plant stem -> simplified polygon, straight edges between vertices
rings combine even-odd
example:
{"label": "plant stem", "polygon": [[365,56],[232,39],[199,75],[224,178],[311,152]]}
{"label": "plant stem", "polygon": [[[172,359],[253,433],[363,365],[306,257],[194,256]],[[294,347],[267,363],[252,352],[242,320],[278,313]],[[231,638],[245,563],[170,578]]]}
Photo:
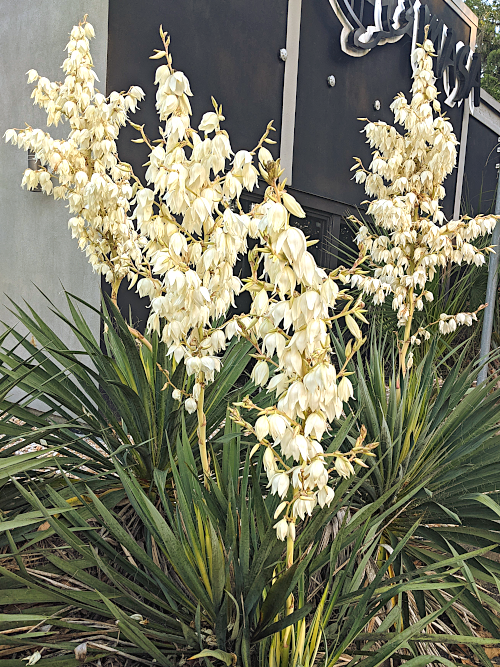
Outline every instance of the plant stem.
{"label": "plant stem", "polygon": [[205,389],[204,382],[204,374],[201,372],[199,377],[201,389],[197,404],[198,434],[200,454],[204,476],[204,482],[206,487],[208,488],[208,479],[210,476],[210,468],[207,450],[206,435],[206,416],[204,412],[204,393]]}
{"label": "plant stem", "polygon": [[[127,328],[133,337],[140,341],[140,343],[146,346],[152,354],[153,349],[151,343],[146,339],[144,335],[134,328],[127,324]],[[111,299],[113,303],[119,311],[119,308],[117,300],[118,292],[121,282],[121,280],[117,280],[112,284],[112,288]]]}
{"label": "plant stem", "polygon": [[410,344],[411,334],[412,318],[413,320],[414,309],[413,288],[411,288],[409,293],[410,301],[410,310],[407,322],[405,327],[403,343],[400,353],[400,369],[403,376],[404,377],[407,371],[406,364],[406,355]]}
{"label": "plant stem", "polygon": [[[285,630],[283,636],[283,648],[282,663],[285,667],[288,663],[290,647],[290,642],[292,626],[288,626]],[[289,534],[287,537],[286,560],[286,568],[288,569],[293,565],[294,559],[294,540]],[[293,613],[294,609],[294,598],[292,593],[286,600],[286,608],[285,615],[287,616]]]}
{"label": "plant stem", "polygon": [[153,349],[151,343],[146,339],[144,335],[134,328],[128,325],[127,324],[128,329],[132,336],[138,340],[148,348],[151,353],[152,353]]}

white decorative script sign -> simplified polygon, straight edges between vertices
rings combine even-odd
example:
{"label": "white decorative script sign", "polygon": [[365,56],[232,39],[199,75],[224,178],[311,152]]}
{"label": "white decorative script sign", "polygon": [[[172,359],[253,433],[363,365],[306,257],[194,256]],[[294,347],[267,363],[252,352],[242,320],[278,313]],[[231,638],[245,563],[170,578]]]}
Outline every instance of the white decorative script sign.
{"label": "white decorative script sign", "polygon": [[479,55],[474,53],[468,45],[454,37],[453,31],[439,17],[432,14],[428,6],[419,0],[329,0],[343,27],[341,35],[341,48],[346,54],[356,57],[364,56],[376,46],[397,42],[406,34],[410,36],[414,46],[423,33],[423,27],[429,25],[428,38],[433,42],[437,56],[435,71],[437,78],[442,78],[446,96],[445,103],[449,106],[459,105],[468,98],[473,106],[479,106],[481,61]]}

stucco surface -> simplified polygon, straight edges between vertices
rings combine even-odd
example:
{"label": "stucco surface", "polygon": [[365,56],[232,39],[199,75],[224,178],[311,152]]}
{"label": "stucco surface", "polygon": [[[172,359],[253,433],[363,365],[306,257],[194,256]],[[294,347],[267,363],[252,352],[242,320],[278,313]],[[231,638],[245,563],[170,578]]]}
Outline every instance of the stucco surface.
{"label": "stucco surface", "polygon": [[[36,289],[35,285],[60,308],[65,306],[64,288],[98,307],[100,281],[73,239],[67,225],[70,214],[64,203],[40,193],[25,191],[20,185],[23,173],[27,166],[27,153],[1,140],[0,145],[0,320],[12,325],[16,319],[7,311],[8,297],[21,304],[25,300],[46,318],[48,322],[69,345],[75,343],[67,329],[49,310],[44,296]],[[96,37],[91,44],[95,68],[100,81],[98,88],[105,93],[108,22],[108,0],[0,0],[0,42],[1,46],[0,69],[0,138],[9,127],[23,128],[25,123],[45,130],[45,112],[32,104],[30,96],[33,85],[26,85],[26,73],[31,67],[51,80],[62,80],[64,75],[61,69],[70,30],[87,12],[96,32]],[[93,313],[87,320],[97,336],[99,331],[99,317]],[[68,124],[50,129],[52,135],[63,137],[68,131]]]}

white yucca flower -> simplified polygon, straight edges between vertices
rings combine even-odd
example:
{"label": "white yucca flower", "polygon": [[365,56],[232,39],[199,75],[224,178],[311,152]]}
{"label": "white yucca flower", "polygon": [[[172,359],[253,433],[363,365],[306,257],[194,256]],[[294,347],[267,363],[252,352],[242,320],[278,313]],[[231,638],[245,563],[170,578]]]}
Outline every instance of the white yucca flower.
{"label": "white yucca flower", "polygon": [[[372,199],[367,210],[382,233],[377,236],[372,236],[365,225],[360,226],[356,239],[360,249],[376,268],[371,275],[355,275],[352,284],[371,296],[375,304],[382,304],[388,295],[392,295],[392,305],[398,316],[398,326],[405,328],[400,356],[403,373],[407,367],[405,359],[409,344],[421,341],[421,336],[412,336],[411,328],[414,312],[423,309],[424,300],[431,301],[434,295],[424,288],[433,279],[439,267],[445,267],[452,263],[481,265],[491,248],[479,249],[470,242],[490,233],[496,223],[496,216],[479,216],[472,220],[465,218],[446,222],[440,203],[446,194],[442,183],[455,167],[457,141],[451,124],[441,113],[432,62],[434,51],[433,43],[428,39],[412,53],[413,71],[412,97],[409,102],[401,92],[391,105],[395,121],[402,126],[402,132],[383,122],[369,122],[364,129],[368,144],[374,149],[372,162],[367,169],[357,159],[356,182],[364,184],[366,192]],[[453,331],[458,324],[471,324],[474,318],[470,315],[462,321],[447,317],[438,321],[441,334]]]}
{"label": "white yucca flower", "polygon": [[[271,122],[256,148],[233,153],[229,136],[221,126],[225,117],[214,99],[213,109],[204,114],[197,129],[191,127],[190,83],[184,73],[173,70],[167,36],[160,30],[164,48],[151,58],[164,60],[156,69],[156,108],[160,119],[159,138],[152,143],[142,127],[127,120],[145,94],[138,86],[105,97],[96,88],[89,43],[95,32],[87,21],[73,28],[63,69],[66,77],[63,83],[54,83],[30,69],[27,81],[34,82],[33,101],[46,110],[48,126],[67,121],[70,134],[62,141],[39,129],[7,130],[5,140],[35,153],[43,168],[25,171],[22,182],[29,190],[40,186],[46,193],[68,202],[70,212],[69,229],[95,270],[111,284],[114,302],[124,277],[151,306],[146,330],[157,334],[177,363],[184,362],[187,375],[193,378],[191,393],[173,386],[168,375],[165,387],[171,386],[173,396],[190,413],[197,413],[200,453],[205,477],[210,474],[204,406],[205,387],[221,369],[221,355],[232,338],[243,336],[255,346],[257,360],[251,376],[254,382],[273,395],[275,405],[260,411],[253,430],[264,449],[263,461],[271,490],[286,502],[285,515],[275,526],[280,539],[295,540],[295,521],[310,516],[316,505],[329,505],[335,495],[329,481],[330,472],[353,474],[353,458],[371,451],[360,443],[348,454],[333,453],[336,462],[330,468],[321,441],[332,420],[342,418],[345,403],[353,398],[352,386],[343,368],[335,368],[330,345],[331,321],[343,317],[354,339],[349,342],[346,365],[362,344],[363,302],[350,296],[345,286],[349,279],[357,280],[357,269],[327,273],[317,265],[303,231],[290,224],[290,216],[305,217],[302,207],[280,181],[281,167],[263,143],[270,143]],[[140,133],[135,142],[147,144],[150,152],[144,183],[119,159],[116,144],[120,129],[128,122]],[[243,190],[253,191],[260,173],[268,185],[262,202],[245,215],[239,201]],[[251,313],[220,323],[244,288],[252,295]],[[256,245],[248,254],[252,277],[244,285],[234,271],[238,258],[248,253],[247,236],[256,239]],[[143,335],[131,329],[142,344],[151,345]]]}

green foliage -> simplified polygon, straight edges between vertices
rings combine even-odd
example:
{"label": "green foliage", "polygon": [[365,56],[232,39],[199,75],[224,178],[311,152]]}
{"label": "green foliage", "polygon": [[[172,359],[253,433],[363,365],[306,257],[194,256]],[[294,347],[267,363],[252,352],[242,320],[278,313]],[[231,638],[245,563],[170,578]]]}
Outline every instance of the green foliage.
{"label": "green foliage", "polygon": [[[18,515],[18,522],[42,515],[62,542],[73,550],[70,561],[53,551],[39,550],[26,534],[14,541],[9,532],[10,553],[3,557],[34,557],[37,552],[45,555],[45,564],[34,569],[21,564],[18,571],[0,568],[0,602],[4,605],[29,599],[34,605],[34,616],[14,615],[0,619],[9,630],[9,643],[14,646],[43,646],[70,655],[75,646],[57,637],[58,627],[68,627],[77,635],[89,626],[67,615],[68,605],[97,616],[101,621],[90,621],[91,629],[102,621],[106,637],[118,639],[119,632],[132,647],[125,650],[136,657],[154,659],[161,665],[175,665],[181,654],[184,658],[199,656],[228,663],[266,667],[275,663],[278,649],[282,664],[313,666],[321,647],[325,665],[333,667],[340,655],[351,649],[355,660],[368,667],[375,667],[404,647],[417,657],[421,631],[450,609],[457,596],[466,592],[468,584],[452,577],[480,552],[462,555],[394,574],[398,560],[419,527],[416,520],[371,578],[366,565],[376,554],[380,522],[396,520],[401,507],[411,502],[415,491],[405,492],[402,479],[378,499],[368,503],[348,521],[345,507],[353,506],[372,473],[339,483],[335,500],[327,511],[317,512],[297,538],[295,563],[289,569],[284,566],[283,544],[276,540],[272,517],[277,501],[273,496],[262,497],[260,461],[249,461],[243,436],[229,421],[222,437],[225,443],[211,488],[207,490],[194,472],[195,462],[185,428],[177,440],[177,461],[171,460],[172,477],[168,480],[166,471],[156,471],[157,492],[149,493],[115,460],[115,469],[141,527],[134,537],[128,529],[119,505],[89,489],[81,496],[70,476],[65,479],[70,494],[76,494],[91,519],[91,523],[60,494],[49,487],[47,502],[41,502],[35,490],[15,482],[20,493],[32,507],[29,517]],[[393,599],[413,591],[433,591],[437,586],[451,598],[395,637],[390,631],[402,609],[398,605],[387,615],[386,609]],[[296,610],[286,617],[285,601],[292,592],[296,597]],[[337,520],[333,542],[324,542],[324,528]],[[309,589],[312,576],[321,572],[320,592]],[[395,491],[400,493],[400,502],[381,512]],[[361,636],[364,644],[359,656],[351,644]],[[367,625],[377,617],[381,622],[374,632],[366,632]],[[44,626],[37,634],[26,631],[34,621]],[[289,649],[275,640],[290,632]],[[93,658],[98,650],[90,642],[88,649]]]}
{"label": "green foliage", "polygon": [[[28,336],[13,332],[14,345],[4,335],[0,347],[1,431],[6,448],[0,454],[3,520],[0,524],[0,604],[10,612],[0,616],[0,631],[7,629],[4,645],[45,649],[44,664],[72,664],[76,641],[84,644],[88,661],[96,660],[114,646],[132,660],[175,666],[181,657],[243,667],[334,667],[341,655],[350,654],[353,666],[376,667],[392,656],[416,666],[437,660],[437,644],[467,644],[482,664],[492,667],[482,646],[500,641],[499,603],[484,587],[500,583],[500,567],[491,556],[500,550],[498,479],[500,464],[497,406],[500,393],[489,384],[470,389],[477,367],[457,362],[441,387],[436,368],[436,341],[399,388],[390,364],[397,350],[373,335],[366,354],[350,365],[356,398],[351,416],[335,427],[324,445],[326,452],[351,449],[362,425],[368,430],[367,441],[378,441],[375,457],[351,479],[339,479],[331,507],[316,511],[299,532],[293,547],[293,564],[288,568],[284,544],[276,539],[274,513],[280,499],[269,494],[260,453],[249,459],[255,440],[226,418],[231,402],[252,390],[244,378],[246,343],[236,343],[227,350],[222,372],[207,394],[209,443],[214,473],[206,487],[198,473],[200,468],[194,419],[173,402],[163,369],[188,391],[189,385],[182,366],[174,368],[163,347],[153,338],[151,351],[136,344],[118,311],[103,303],[106,354],[91,335],[73,297],[68,297],[71,318],[58,313],[78,337],[83,351],[69,350],[31,309],[16,309]],[[488,630],[494,639],[477,638],[470,629],[470,618]],[[43,450],[11,456],[28,443],[36,443],[45,441]],[[29,409],[35,398],[48,406],[41,414]],[[19,401],[8,399],[13,388],[26,392]],[[266,392],[254,393],[253,401],[265,406]],[[345,353],[337,336],[336,353],[342,365]],[[286,605],[292,595],[293,612]],[[89,631],[102,639],[88,639]]]}
{"label": "green foliage", "polygon": [[496,0],[466,0],[466,4],[478,17],[479,21],[477,41],[477,52],[481,54],[482,60],[482,77],[481,84],[484,89],[496,99],[500,101],[500,3]]}
{"label": "green foliage", "polygon": [[[75,297],[67,295],[69,317],[53,307],[54,312],[77,337],[81,350],[71,350],[43,321],[34,310],[14,305],[13,311],[28,334],[22,335],[15,328],[7,329],[0,339],[0,434],[3,438],[0,460],[8,464],[2,481],[2,510],[17,508],[21,500],[18,491],[9,480],[14,474],[21,480],[37,482],[43,494],[46,483],[57,489],[63,485],[58,470],[70,473],[96,492],[114,489],[119,495],[113,461],[118,461],[146,486],[153,484],[154,470],[167,470],[170,465],[169,442],[175,443],[180,426],[180,404],[172,398],[171,386],[166,385],[167,375],[179,387],[189,391],[190,385],[182,363],[175,367],[165,345],[152,336],[151,349],[137,344],[120,313],[111,302],[102,304],[105,352],[91,332],[79,307],[96,310]],[[215,382],[207,389],[205,401],[208,433],[212,433],[224,419],[228,401],[236,400],[239,391],[252,392],[252,386],[244,378],[249,348],[245,341],[235,342],[228,347],[222,361],[223,367]],[[197,451],[196,415],[186,415],[186,429],[191,446]],[[10,457],[22,448],[41,441],[44,446],[40,451],[17,456],[14,463]],[[30,409],[35,401],[44,406],[43,411]],[[9,399],[14,391],[23,396],[17,400]],[[238,381],[242,389],[233,388]]]}
{"label": "green foliage", "polygon": [[[362,485],[359,501],[361,506],[387,495],[381,510],[379,531],[380,547],[372,565],[377,569],[400,543],[417,518],[421,522],[401,552],[394,569],[394,575],[413,572],[416,562],[430,565],[445,562],[479,548],[484,550],[468,560],[465,575],[450,574],[443,581],[458,583],[463,575],[471,587],[460,595],[460,605],[495,637],[500,638],[499,607],[496,597],[477,585],[475,581],[497,588],[500,566],[495,558],[500,549],[498,476],[500,472],[500,437],[498,429],[498,405],[500,390],[494,388],[494,379],[477,387],[471,387],[478,371],[477,364],[469,364],[461,371],[462,357],[441,383],[435,366],[436,340],[420,362],[398,386],[395,365],[389,362],[397,356],[393,345],[373,334],[367,361],[358,356],[354,379],[358,423],[366,426],[369,440],[378,440],[377,458],[368,460],[373,472]],[[410,594],[397,595],[397,603],[401,608],[400,628],[407,627],[433,609],[440,608],[449,597],[437,587],[424,593],[416,589]],[[457,634],[464,634],[467,628],[464,618],[452,607],[447,613],[446,627],[438,623],[441,633],[445,627]],[[395,518],[383,515],[396,507],[400,508]],[[483,651],[474,649],[484,664],[489,664]],[[401,502],[402,494],[412,494],[410,503]]]}

